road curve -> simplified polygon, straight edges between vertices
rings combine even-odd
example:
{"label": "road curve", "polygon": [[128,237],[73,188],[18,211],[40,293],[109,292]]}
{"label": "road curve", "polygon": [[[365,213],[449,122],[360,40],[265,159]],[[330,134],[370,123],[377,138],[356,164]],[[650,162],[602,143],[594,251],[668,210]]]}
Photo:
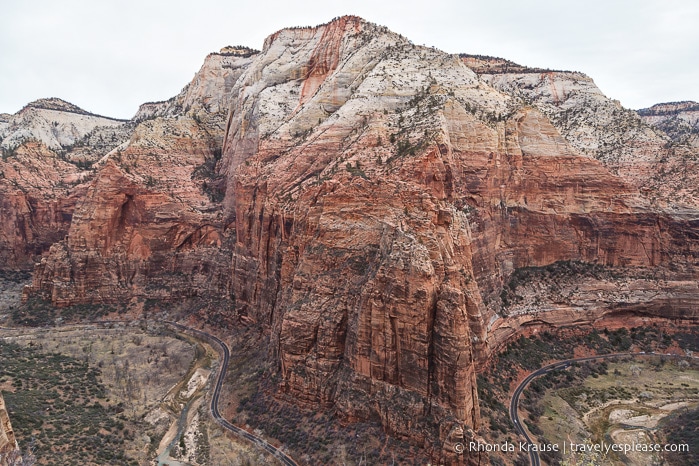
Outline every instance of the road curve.
{"label": "road curve", "polygon": [[520,435],[526,439],[530,460],[532,466],[541,466],[539,454],[532,447],[534,443],[522,425],[518,413],[518,406],[520,396],[529,383],[534,379],[555,370],[565,369],[573,363],[604,359],[610,359],[618,357],[633,356],[654,356],[677,357],[683,357],[676,355],[665,355],[653,353],[614,353],[610,354],[600,355],[565,360],[556,362],[545,366],[531,373],[518,385],[513,394],[510,403],[509,411],[510,417],[515,427],[515,431]]}
{"label": "road curve", "polygon": [[[210,405],[210,410],[213,417],[216,421],[226,429],[234,433],[240,437],[250,442],[255,446],[264,450],[276,457],[283,464],[287,466],[299,466],[295,461],[284,452],[270,444],[265,440],[250,433],[243,429],[232,424],[221,415],[218,407],[221,390],[226,373],[230,358],[230,351],[227,345],[221,340],[215,336],[205,332],[170,321],[163,322],[185,332],[189,332],[213,343],[220,349],[222,358]],[[124,324],[133,323],[130,321],[112,320],[88,322],[82,325],[97,325]],[[21,330],[18,328],[14,328],[0,327],[0,330]]]}
{"label": "road curve", "polygon": [[254,435],[243,429],[232,424],[221,415],[218,407],[219,403],[221,389],[223,384],[230,358],[230,352],[228,347],[222,340],[211,334],[170,321],[164,321],[169,324],[185,332],[192,333],[204,339],[214,343],[221,350],[222,358],[210,405],[210,410],[213,417],[216,421],[226,429],[234,433],[240,437],[250,442],[255,446],[264,450],[271,454],[287,466],[299,466],[296,462],[284,452],[270,444],[263,439]]}

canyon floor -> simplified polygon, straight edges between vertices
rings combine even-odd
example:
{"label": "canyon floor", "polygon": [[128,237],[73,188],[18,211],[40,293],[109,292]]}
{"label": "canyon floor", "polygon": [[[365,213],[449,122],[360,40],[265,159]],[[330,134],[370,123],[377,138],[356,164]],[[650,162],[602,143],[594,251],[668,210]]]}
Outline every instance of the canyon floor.
{"label": "canyon floor", "polygon": [[208,346],[189,337],[177,334],[161,325],[144,326],[120,324],[107,325],[73,325],[54,328],[0,330],[0,387],[6,399],[14,429],[22,450],[32,449],[38,464],[50,465],[71,464],[198,465],[211,464],[237,466],[249,464],[277,464],[252,446],[229,435],[212,419],[208,411],[209,376],[217,367],[216,353]]}
{"label": "canyon floor", "polygon": [[[225,432],[207,412],[211,381],[218,367],[218,354],[206,344],[161,324],[138,322],[123,324],[76,324],[42,328],[0,329],[0,383],[21,448],[32,448],[39,464],[105,464],[109,462],[144,465],[215,465],[277,464],[275,460],[249,444]],[[547,443],[663,443],[671,440],[686,441],[682,428],[699,404],[699,364],[665,356],[665,352],[681,355],[697,350],[696,328],[674,328],[661,321],[629,329],[603,330],[587,328],[537,332],[523,336],[504,347],[478,379],[483,421],[478,433],[490,442],[517,441],[504,409],[509,392],[525,374],[553,360],[623,350],[649,353],[646,357],[603,363],[589,363],[537,380],[528,387],[522,405],[527,416],[524,422],[539,441]],[[276,445],[281,445],[301,464],[428,464],[424,451],[386,435],[375,422],[351,423],[329,412],[301,410],[291,401],[274,395],[279,379],[265,356],[268,337],[253,326],[230,332],[231,362],[222,395],[221,409],[227,419]],[[17,312],[26,276],[3,276],[0,285],[0,320],[5,326]],[[597,458],[607,464],[692,464],[688,455],[630,454]],[[520,464],[525,458],[494,455],[486,459],[493,464]],[[562,464],[582,458],[543,455],[545,464]]]}
{"label": "canyon floor", "polygon": [[[506,408],[513,391],[528,374],[548,363],[593,355],[627,352],[641,354],[614,361],[575,363],[566,369],[553,371],[532,381],[525,390],[520,400],[520,417],[535,443],[548,445],[579,444],[677,444],[686,443],[690,445],[690,453],[655,455],[642,454],[620,455],[571,455],[569,449],[566,453],[542,452],[540,456],[543,464],[631,464],[641,465],[654,464],[688,465],[697,463],[692,451],[699,449],[692,432],[699,402],[699,363],[690,357],[699,347],[698,333],[695,327],[656,321],[642,326],[614,329],[572,328],[531,333],[528,337],[522,336],[502,349],[479,378],[479,393],[483,422],[478,433],[487,444],[518,443],[521,439],[516,436]],[[497,465],[514,464],[529,464],[529,458],[517,450],[513,452],[494,452],[481,459]]]}
{"label": "canyon floor", "polygon": [[[624,445],[641,444],[662,444],[666,440],[663,425],[675,414],[696,409],[699,404],[699,363],[690,364],[687,360],[678,360],[657,356],[651,358],[626,358],[622,361],[602,365],[579,385],[564,388],[548,390],[542,401],[544,413],[539,419],[539,424],[544,433],[542,437],[549,443],[561,445],[565,442],[580,444],[588,443],[599,444],[603,443]],[[607,464],[647,466],[664,463],[661,453],[637,452],[608,454],[604,458]],[[669,464],[687,464],[674,462]]]}

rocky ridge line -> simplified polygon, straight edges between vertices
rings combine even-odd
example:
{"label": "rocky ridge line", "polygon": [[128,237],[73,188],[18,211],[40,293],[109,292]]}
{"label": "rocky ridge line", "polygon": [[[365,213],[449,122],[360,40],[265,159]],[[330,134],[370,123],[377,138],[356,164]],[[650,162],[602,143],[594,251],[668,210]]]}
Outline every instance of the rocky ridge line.
{"label": "rocky ridge line", "polygon": [[649,108],[638,110],[638,113],[644,122],[650,125],[666,134],[675,145],[686,145],[699,149],[699,103],[688,101],[684,102],[677,102],[657,104]]}
{"label": "rocky ridge line", "polygon": [[[584,74],[566,72],[477,74],[459,57],[416,45],[399,35],[355,17],[343,17],[318,27],[281,30],[266,39],[262,52],[245,58],[210,55],[195,80],[171,101],[151,106],[127,143],[103,156],[71,220],[67,238],[54,244],[38,266],[28,296],[42,296],[57,305],[214,297],[224,304],[201,311],[202,318],[256,326],[271,336],[270,358],[280,370],[280,395],[308,407],[333,409],[347,420],[378,420],[390,434],[427,449],[438,462],[460,465],[452,444],[474,437],[481,426],[475,375],[497,348],[529,326],[585,325],[626,313],[697,320],[697,207],[687,182],[669,183],[658,193],[647,191],[679,174],[656,173],[654,151],[668,142],[637,116],[604,96]],[[668,153],[664,168],[691,166],[691,147]],[[584,264],[566,270],[566,286],[556,287],[547,274],[561,263]],[[533,277],[527,288],[512,279],[524,275]],[[589,271],[595,263],[608,271],[601,275]]]}
{"label": "rocky ridge line", "polygon": [[[638,189],[656,207],[677,212],[695,208],[699,205],[697,147],[685,140],[682,144],[671,145],[672,136],[662,130],[658,131],[652,117],[643,117],[632,110],[623,108],[619,102],[609,99],[597,88],[592,79],[582,73],[566,71],[534,70],[523,67],[502,65],[502,59],[487,57],[478,57],[476,69],[481,78],[496,88],[511,95],[524,104],[533,106],[545,114],[569,144],[582,154],[598,159],[613,173],[622,177]],[[465,63],[475,63],[473,58],[464,56]]]}

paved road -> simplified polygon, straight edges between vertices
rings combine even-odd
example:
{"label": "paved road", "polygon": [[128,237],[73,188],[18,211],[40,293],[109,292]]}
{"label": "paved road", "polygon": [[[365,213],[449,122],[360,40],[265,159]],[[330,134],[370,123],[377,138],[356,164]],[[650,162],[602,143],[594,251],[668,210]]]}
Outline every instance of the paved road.
{"label": "paved road", "polygon": [[183,331],[194,334],[213,343],[220,348],[222,356],[218,377],[216,381],[211,401],[210,408],[212,415],[216,421],[228,430],[247,440],[257,447],[267,451],[278,459],[286,466],[299,466],[296,462],[284,452],[270,444],[263,439],[252,434],[247,431],[232,424],[221,415],[218,407],[219,403],[221,389],[223,384],[230,358],[230,352],[228,346],[220,339],[208,333],[173,322],[167,321],[167,323]]}
{"label": "paved road", "polygon": [[511,400],[509,410],[510,417],[515,427],[516,432],[525,438],[529,449],[529,455],[532,466],[541,466],[540,459],[538,452],[531,449],[534,443],[522,425],[518,413],[519,398],[523,391],[532,380],[555,370],[565,369],[575,362],[582,362],[603,359],[608,359],[627,356],[651,356],[682,357],[675,355],[664,355],[652,353],[614,353],[612,354],[600,355],[581,358],[570,359],[557,362],[545,366],[530,374],[518,385],[513,394]]}
{"label": "paved road", "polygon": [[[267,442],[263,439],[252,434],[243,429],[232,424],[221,415],[218,407],[220,398],[220,393],[227,370],[230,358],[230,351],[228,347],[222,340],[211,334],[170,321],[164,322],[182,331],[191,333],[213,343],[220,349],[222,357],[218,375],[212,396],[210,407],[211,413],[215,420],[226,429],[232,432],[250,442],[255,446],[268,452],[281,461],[281,463],[287,466],[299,466],[294,460],[282,451]],[[86,325],[130,324],[132,321],[111,320],[109,321],[101,321],[91,322]],[[19,328],[12,328],[0,327],[0,330],[22,330]]]}
{"label": "paved road", "polygon": [[513,394],[511,400],[509,410],[510,417],[515,427],[515,431],[526,439],[527,445],[530,447],[529,452],[530,462],[532,466],[540,466],[540,458],[537,451],[533,451],[531,447],[534,443],[527,432],[522,425],[518,413],[518,407],[520,396],[524,390],[532,380],[551,371],[565,368],[570,365],[570,361],[562,361],[545,366],[530,374],[518,385]]}

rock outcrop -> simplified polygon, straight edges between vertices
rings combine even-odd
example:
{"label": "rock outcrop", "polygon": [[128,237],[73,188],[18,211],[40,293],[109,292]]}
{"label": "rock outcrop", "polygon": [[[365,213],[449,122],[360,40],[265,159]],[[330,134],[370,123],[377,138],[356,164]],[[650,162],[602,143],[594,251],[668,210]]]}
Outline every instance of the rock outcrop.
{"label": "rock outcrop", "polygon": [[12,454],[18,452],[18,445],[10,421],[2,394],[0,392],[0,465],[5,465],[9,463],[7,461]]}
{"label": "rock outcrop", "polygon": [[74,165],[62,159],[54,152],[39,142],[29,141],[20,145],[9,155],[0,159],[0,262],[3,268],[30,270],[38,257],[54,243],[66,236],[76,202],[84,192],[82,181],[86,175]]}
{"label": "rock outcrop", "polygon": [[[220,53],[210,54],[192,82],[177,96],[166,102],[155,104],[144,104],[131,121],[117,120],[94,115],[59,99],[42,99],[28,105],[15,115],[3,115],[0,122],[3,156],[0,162],[0,260],[4,269],[29,269],[48,248],[66,237],[77,204],[84,199],[90,182],[97,183],[101,180],[100,171],[110,161],[128,172],[133,172],[138,182],[146,188],[154,188],[156,184],[176,196],[192,188],[199,193],[195,198],[180,200],[183,205],[175,210],[211,209],[207,194],[215,198],[219,192],[213,170],[220,153],[226,116],[230,105],[230,88],[256,51],[240,48],[230,48]],[[197,187],[181,185],[180,178],[196,180]],[[178,168],[165,166],[171,159],[174,165],[187,165],[187,174]],[[195,221],[197,230],[210,219],[202,217]]]}
{"label": "rock outcrop", "polygon": [[[688,209],[695,210],[699,205],[699,168],[697,164],[699,149],[691,144],[671,144],[674,137],[656,129],[652,117],[642,117],[633,110],[623,108],[618,101],[608,99],[596,86],[591,78],[579,72],[546,70],[522,67],[498,58],[463,56],[465,63],[470,64],[483,80],[512,96],[522,103],[534,106],[547,116],[566,141],[581,154],[598,159],[613,173],[620,176],[637,188],[654,206],[678,212]],[[682,128],[695,122],[690,105],[685,117],[680,118]]]}
{"label": "rock outcrop", "polygon": [[699,103],[688,101],[684,102],[678,102],[657,104],[649,108],[638,110],[638,113],[644,122],[664,132],[675,144],[682,145],[688,145],[699,149]]}
{"label": "rock outcrop", "polygon": [[64,239],[55,243],[35,271],[31,293],[39,293],[57,305],[100,302],[117,303],[149,299],[174,300],[187,297],[203,296],[229,301],[232,247],[236,232],[221,214],[222,181],[215,171],[221,152],[225,123],[230,100],[230,88],[255,53],[229,52],[209,55],[192,82],[177,96],[167,102],[143,105],[133,120],[135,126],[129,140],[108,153],[95,164],[96,172],[72,218],[70,229]]}
{"label": "rock outcrop", "polygon": [[27,105],[15,115],[5,115],[0,126],[2,157],[0,161],[0,264],[0,268],[30,270],[41,253],[47,251],[51,244],[64,238],[67,233],[75,205],[86,192],[85,182],[93,175],[88,169],[97,159],[128,139],[131,128],[127,122],[94,115],[59,99],[53,98],[38,100]]}
{"label": "rock outcrop", "polygon": [[[560,115],[566,109],[552,97],[557,88],[544,92],[539,106],[520,98],[491,76],[481,79],[458,58],[414,45],[394,34],[353,18],[343,18],[325,26],[281,31],[268,38],[262,52],[236,84],[222,167],[228,180],[225,202],[226,215],[235,220],[237,237],[233,286],[240,312],[271,326],[285,393],[308,405],[334,405],[350,419],[378,417],[389,431],[443,452],[449,462],[451,441],[479,424],[473,374],[496,346],[525,326],[543,321],[539,311],[511,319],[500,293],[514,271],[572,260],[634,269],[671,267],[675,260],[692,265],[697,258],[695,215],[657,209],[658,202],[638,190],[653,175],[648,151],[624,148],[616,127],[584,118],[564,133]],[[593,283],[584,300],[566,308],[567,315],[552,307],[549,319],[565,324],[600,318],[589,309],[639,311],[641,299],[613,292],[603,306],[592,291],[604,285]],[[628,115],[638,127],[632,135],[656,148],[664,142],[632,112],[605,98],[587,77],[573,74],[586,98],[565,101],[582,112],[592,98],[613,122]],[[691,267],[667,283],[636,281],[649,297],[656,288],[675,296],[673,317],[694,318],[696,271]],[[621,146],[609,155],[592,153],[593,142],[608,139]],[[659,299],[642,311],[662,315],[665,303]],[[675,198],[684,185],[666,186],[666,201]],[[550,78],[535,74],[533,85],[540,86]],[[694,208],[691,197],[683,208]]]}
{"label": "rock outcrop", "polygon": [[241,47],[226,47],[217,53],[212,53],[207,56],[201,68],[192,81],[176,96],[165,102],[154,102],[142,104],[132,121],[137,123],[158,117],[174,117],[185,114],[205,124],[222,138],[226,118],[233,98],[231,90],[236,81],[249,64],[257,51]]}
{"label": "rock outcrop", "polygon": [[66,239],[55,242],[39,264],[27,296],[40,293],[57,305],[206,296],[228,300],[224,311],[271,334],[270,355],[281,373],[279,395],[309,407],[332,407],[347,420],[377,419],[390,433],[429,450],[443,464],[478,461],[454,455],[453,443],[470,438],[480,422],[475,374],[499,346],[527,326],[585,324],[607,317],[635,314],[696,321],[699,221],[695,177],[692,145],[665,146],[671,140],[601,93],[589,78],[579,73],[533,70],[489,57],[455,56],[415,45],[399,35],[355,17],[342,17],[319,27],[281,30],[267,38],[260,53],[232,48],[210,55],[191,84],[170,101],[142,106],[130,139],[101,158],[71,217]]}

